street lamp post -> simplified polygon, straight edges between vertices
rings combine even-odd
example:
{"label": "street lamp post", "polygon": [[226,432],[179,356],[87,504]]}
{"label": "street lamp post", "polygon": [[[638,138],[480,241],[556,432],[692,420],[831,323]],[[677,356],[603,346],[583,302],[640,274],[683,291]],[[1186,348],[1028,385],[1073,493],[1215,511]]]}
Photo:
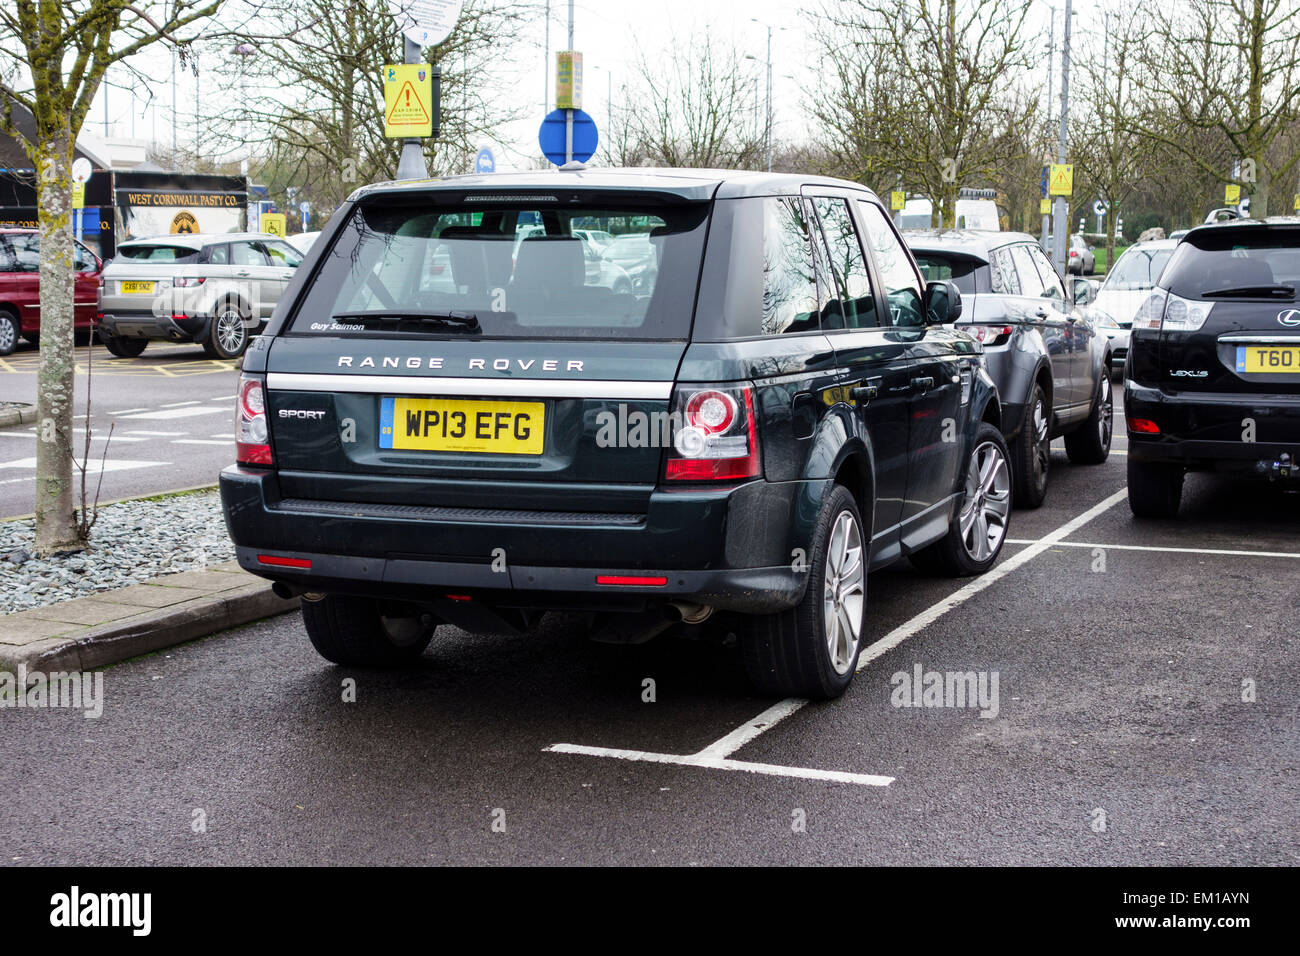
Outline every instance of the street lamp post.
{"label": "street lamp post", "polygon": [[766,102],[765,139],[766,168],[770,173],[773,164],[772,147],[773,117],[772,90],[772,60],[771,51],[773,27],[754,17],[750,20],[766,28],[767,33],[766,74]]}

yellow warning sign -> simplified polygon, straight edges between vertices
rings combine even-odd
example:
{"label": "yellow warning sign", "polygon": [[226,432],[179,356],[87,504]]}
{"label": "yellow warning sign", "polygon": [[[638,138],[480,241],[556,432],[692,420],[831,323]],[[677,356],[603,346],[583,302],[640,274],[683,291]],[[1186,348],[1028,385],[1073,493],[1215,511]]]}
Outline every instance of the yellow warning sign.
{"label": "yellow warning sign", "polygon": [[385,105],[384,124],[384,136],[392,138],[411,138],[428,137],[432,135],[432,86],[431,67],[427,64],[399,64],[384,66],[383,71]]}
{"label": "yellow warning sign", "polygon": [[1051,214],[1052,200],[1044,198],[1040,200],[1040,204],[1039,209],[1040,215],[1046,216]]}
{"label": "yellow warning sign", "polygon": [[1049,196],[1072,196],[1072,164],[1051,164],[1049,168]]}
{"label": "yellow warning sign", "polygon": [[260,217],[260,227],[263,232],[283,238],[286,236],[286,216],[282,213],[262,213]]}
{"label": "yellow warning sign", "polygon": [[1225,203],[1229,205],[1236,205],[1240,203],[1241,199],[1241,186],[1238,184],[1225,184]]}
{"label": "yellow warning sign", "polygon": [[895,190],[890,193],[891,211],[898,211],[905,208],[906,200],[906,195],[904,191],[899,190]]}

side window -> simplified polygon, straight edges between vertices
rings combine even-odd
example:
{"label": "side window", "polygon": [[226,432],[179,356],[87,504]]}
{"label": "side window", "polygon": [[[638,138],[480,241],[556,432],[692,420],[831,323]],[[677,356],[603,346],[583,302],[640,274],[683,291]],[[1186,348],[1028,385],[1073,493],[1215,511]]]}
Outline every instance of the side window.
{"label": "side window", "polygon": [[230,243],[231,264],[238,266],[262,266],[267,264],[266,258],[261,251],[261,244],[248,241]]}
{"label": "side window", "polygon": [[39,272],[39,236],[34,233],[17,233],[11,235],[15,260],[14,272]]}
{"label": "side window", "polygon": [[1039,271],[1045,287],[1044,295],[1061,301],[1065,299],[1064,290],[1059,275],[1046,255],[1038,245],[1032,245],[1027,248]]}
{"label": "side window", "polygon": [[873,327],[877,325],[875,305],[869,274],[858,235],[853,223],[846,199],[821,197],[813,200],[825,239],[831,268],[836,278],[842,297],[838,312],[843,318],[844,327],[851,328]]}
{"label": "side window", "polygon": [[1046,292],[1042,277],[1033,261],[1028,246],[1024,244],[1018,244],[1010,247],[1010,253],[1020,280],[1022,295],[1030,297],[1043,297]]}
{"label": "side window", "polygon": [[917,327],[926,325],[924,303],[919,278],[905,247],[880,207],[870,201],[858,200],[858,206],[866,222],[867,235],[875,262],[883,283],[889,311],[889,324],[898,327]]}
{"label": "side window", "polygon": [[1021,295],[1022,291],[1020,282],[1010,255],[1009,249],[1004,247],[993,251],[990,262],[991,284],[994,293],[1008,295]]}
{"label": "side window", "polygon": [[270,257],[272,265],[279,267],[296,268],[302,261],[301,255],[291,246],[287,243],[281,242],[266,242],[264,247]]}
{"label": "side window", "polygon": [[207,251],[208,255],[208,263],[214,265],[228,265],[230,261],[229,251],[230,247],[225,244],[220,244],[209,247]]}
{"label": "side window", "polygon": [[797,199],[773,198],[764,200],[765,206],[763,256],[763,334],[768,335],[813,331],[819,328],[817,283],[808,223],[802,203]]}

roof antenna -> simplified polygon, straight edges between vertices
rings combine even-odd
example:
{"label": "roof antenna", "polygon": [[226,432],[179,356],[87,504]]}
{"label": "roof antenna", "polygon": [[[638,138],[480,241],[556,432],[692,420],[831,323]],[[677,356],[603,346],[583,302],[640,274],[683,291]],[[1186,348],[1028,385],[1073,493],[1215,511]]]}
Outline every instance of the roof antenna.
{"label": "roof antenna", "polygon": [[574,161],[566,162],[558,167],[560,171],[578,171],[587,169],[588,165],[584,162],[573,160]]}

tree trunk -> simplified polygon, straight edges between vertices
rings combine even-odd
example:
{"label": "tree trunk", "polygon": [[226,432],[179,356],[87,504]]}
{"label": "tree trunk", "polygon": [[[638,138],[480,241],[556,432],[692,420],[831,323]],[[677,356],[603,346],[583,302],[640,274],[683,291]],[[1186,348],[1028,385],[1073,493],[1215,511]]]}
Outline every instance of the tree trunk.
{"label": "tree trunk", "polygon": [[45,556],[82,547],[74,517],[75,502],[72,475],[73,451],[72,444],[75,368],[73,316],[73,245],[70,227],[71,179],[74,140],[66,114],[56,117],[55,131],[40,130],[37,154],[37,183],[40,244],[39,300],[41,305],[40,358],[37,392],[37,436],[35,506],[37,555]]}

